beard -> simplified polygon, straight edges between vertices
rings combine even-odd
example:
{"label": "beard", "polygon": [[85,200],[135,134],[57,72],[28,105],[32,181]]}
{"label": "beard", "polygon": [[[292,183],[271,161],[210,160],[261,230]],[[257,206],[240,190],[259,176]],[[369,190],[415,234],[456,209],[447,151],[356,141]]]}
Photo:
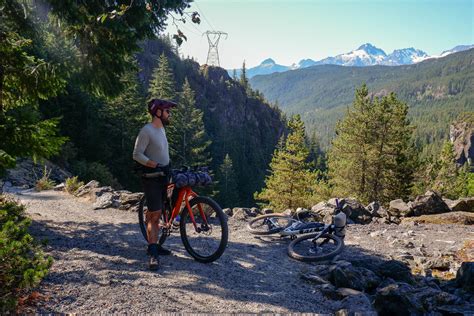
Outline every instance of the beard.
{"label": "beard", "polygon": [[164,118],[162,117],[161,119],[163,126],[167,126],[171,123],[170,122],[169,118]]}

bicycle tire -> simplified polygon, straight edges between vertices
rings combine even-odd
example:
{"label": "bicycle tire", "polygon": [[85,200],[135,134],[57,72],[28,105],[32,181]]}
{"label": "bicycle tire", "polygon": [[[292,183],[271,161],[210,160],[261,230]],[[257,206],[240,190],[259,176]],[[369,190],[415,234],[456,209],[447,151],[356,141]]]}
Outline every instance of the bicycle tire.
{"label": "bicycle tire", "polygon": [[[140,229],[143,236],[146,241],[148,242],[148,240],[145,222],[145,213],[147,208],[146,203],[146,198],[147,197],[143,196],[140,201],[138,211],[138,217]],[[160,245],[164,244],[165,241],[167,237],[167,234],[163,234],[162,226],[160,226],[160,229],[158,233],[158,244]],[[161,221],[161,223],[164,223],[165,215],[164,217],[164,212],[162,212]]]}
{"label": "bicycle tire", "polygon": [[[224,253],[228,240],[228,229],[226,216],[218,204],[210,198],[206,197],[195,197],[189,201],[196,222],[203,231],[196,231],[190,217],[188,207],[184,208],[181,214],[180,225],[180,232],[182,241],[184,246],[187,251],[196,261],[204,263],[209,263],[218,259]],[[206,242],[211,242],[216,239],[213,243],[217,245],[209,252],[211,253],[203,254],[198,248],[198,243],[203,240],[207,236],[211,237]],[[207,207],[202,212],[207,213],[206,222],[211,224],[210,226],[206,225],[203,218],[198,210],[199,204],[202,208]],[[216,230],[215,235],[213,230],[219,226],[212,224],[218,222],[220,228],[220,232]]]}
{"label": "bicycle tire", "polygon": [[[316,254],[308,254],[310,250],[311,245],[300,245],[304,242],[314,238],[320,234],[315,233],[303,235],[294,240],[289,244],[288,249],[288,255],[293,258],[300,261],[307,262],[321,261],[328,260],[334,257],[339,254],[343,250],[344,244],[343,240],[337,236],[330,234],[323,234],[317,239],[328,239],[333,240],[334,244],[328,253]],[[302,246],[302,251],[295,249]],[[305,254],[300,253],[305,251]]]}
{"label": "bicycle tire", "polygon": [[[247,224],[247,228],[250,232],[251,233],[255,235],[268,235],[275,234],[282,231],[286,228],[290,226],[295,220],[290,216],[282,214],[266,214],[257,217],[253,219]],[[264,231],[259,230],[257,229],[257,225],[253,225],[262,222],[260,226],[266,225],[265,221],[272,218],[284,220],[286,220],[289,222],[286,224],[281,225],[283,226],[272,228],[268,228],[268,230]]]}

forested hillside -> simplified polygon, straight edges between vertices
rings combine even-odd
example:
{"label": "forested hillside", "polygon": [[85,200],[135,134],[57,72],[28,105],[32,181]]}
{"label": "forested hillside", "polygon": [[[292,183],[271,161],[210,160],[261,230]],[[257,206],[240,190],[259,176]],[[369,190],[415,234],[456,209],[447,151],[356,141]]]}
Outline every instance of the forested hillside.
{"label": "forested hillside", "polygon": [[[59,158],[84,178],[93,177],[97,178],[97,172],[104,173],[108,169],[116,180],[106,177],[110,183],[134,190],[141,190],[137,177],[133,171],[133,162],[131,158],[134,140],[140,128],[147,120],[145,103],[150,79],[154,69],[159,66],[159,58],[162,53],[168,61],[174,80],[172,84],[177,92],[181,91],[186,77],[195,95],[195,105],[202,111],[205,130],[210,144],[211,167],[216,181],[220,181],[220,170],[227,154],[232,162],[235,179],[229,179],[237,189],[237,197],[230,201],[224,195],[219,195],[224,206],[234,206],[229,204],[251,205],[253,193],[262,187],[266,169],[278,139],[284,131],[284,126],[280,112],[244,88],[239,82],[231,79],[224,69],[202,66],[191,60],[181,60],[175,53],[175,49],[169,40],[158,39],[142,43],[143,51],[137,55],[139,77],[135,71],[135,79],[140,78],[135,87],[138,98],[130,100],[122,97],[111,102],[92,96],[73,84],[68,85],[68,93],[49,100],[42,104],[41,109],[47,117],[62,117],[60,124],[60,133],[70,138]],[[216,186],[215,190],[220,191],[220,185]],[[176,163],[173,167],[182,167]],[[134,80],[133,72],[130,80]],[[199,127],[195,126],[197,133]]]}
{"label": "forested hillside", "polygon": [[333,135],[336,121],[342,118],[348,105],[352,102],[355,89],[364,83],[378,96],[394,91],[402,101],[408,102],[410,118],[416,127],[415,133],[418,145],[423,146],[429,143],[431,147],[440,148],[441,139],[446,139],[449,131],[449,125],[461,112],[472,111],[474,107],[474,49],[454,54],[443,58],[430,60],[409,66],[392,66],[348,67],[332,65],[324,65],[298,70],[264,76],[256,76],[250,80],[252,87],[262,92],[269,101],[274,102],[285,112],[301,114],[309,131],[316,130],[321,137],[323,145],[327,148]]}

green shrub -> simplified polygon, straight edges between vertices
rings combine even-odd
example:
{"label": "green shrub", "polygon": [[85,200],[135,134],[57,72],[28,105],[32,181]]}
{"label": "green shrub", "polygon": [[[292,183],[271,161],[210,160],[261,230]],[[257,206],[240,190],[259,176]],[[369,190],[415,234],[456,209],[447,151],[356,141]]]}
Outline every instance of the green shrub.
{"label": "green shrub", "polygon": [[67,178],[65,182],[65,191],[71,194],[75,194],[76,191],[83,185],[84,185],[84,182],[78,180],[78,176],[74,176],[74,177]]}
{"label": "green shrub", "polygon": [[50,176],[51,170],[52,169],[48,170],[45,164],[43,171],[43,174],[41,178],[36,181],[35,187],[36,191],[40,191],[52,189],[55,185],[55,183],[49,178]]}
{"label": "green shrub", "polygon": [[24,216],[24,206],[20,205],[12,199],[4,195],[0,195],[0,298],[0,314],[5,314],[8,312],[14,312],[18,302],[18,297],[22,290],[26,290],[39,284],[43,277],[45,277],[52,263],[52,258],[44,255],[39,246],[27,230],[32,221]]}
{"label": "green shrub", "polygon": [[77,161],[73,166],[73,171],[78,177],[80,179],[86,182],[93,180],[97,180],[101,185],[107,186],[111,186],[115,189],[120,189],[121,185],[120,184],[110,171],[107,166],[97,162]]}

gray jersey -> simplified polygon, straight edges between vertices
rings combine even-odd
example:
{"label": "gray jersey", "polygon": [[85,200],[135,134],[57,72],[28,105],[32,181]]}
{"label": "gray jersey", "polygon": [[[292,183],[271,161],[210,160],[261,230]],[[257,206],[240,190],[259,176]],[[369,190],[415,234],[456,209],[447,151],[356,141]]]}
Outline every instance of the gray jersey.
{"label": "gray jersey", "polygon": [[138,136],[137,136],[133,153],[133,159],[143,165],[147,165],[146,164],[148,160],[152,160],[156,162],[160,165],[169,165],[169,149],[165,131],[163,127],[159,128],[155,127],[150,123],[148,123],[141,129]]}

